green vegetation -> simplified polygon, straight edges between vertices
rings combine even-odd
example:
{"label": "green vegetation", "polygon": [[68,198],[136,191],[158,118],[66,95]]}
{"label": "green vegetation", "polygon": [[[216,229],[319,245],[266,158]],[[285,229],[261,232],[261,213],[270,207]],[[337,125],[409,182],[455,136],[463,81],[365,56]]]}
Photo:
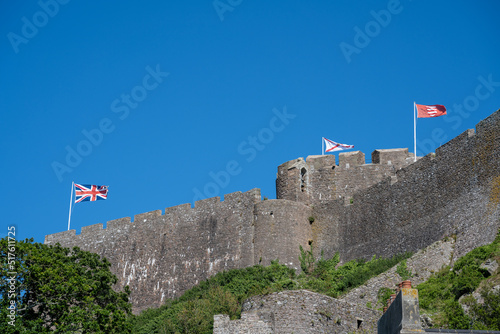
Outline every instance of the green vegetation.
{"label": "green vegetation", "polygon": [[481,329],[500,330],[500,290],[493,290],[490,285],[486,285],[481,291],[481,296],[484,300],[484,304],[480,304],[474,301],[471,305],[471,310],[472,320],[476,328]]}
{"label": "green vegetation", "polygon": [[[418,286],[421,312],[429,314],[433,320],[435,327],[459,329],[481,329],[500,330],[500,290],[493,291],[491,286],[500,284],[499,275],[491,276],[487,270],[479,267],[488,259],[494,259],[500,264],[500,232],[493,243],[475,249],[456,261],[453,268],[448,266],[433,275],[425,282]],[[472,296],[467,296],[479,288],[483,296],[485,303],[480,305]],[[465,296],[461,301],[470,308],[468,314],[464,312],[458,298]]]}
{"label": "green vegetation", "polygon": [[303,273],[297,276],[294,270],[287,267],[276,260],[268,267],[257,265],[249,268],[232,270],[219,273],[195,287],[185,292],[183,296],[164,305],[157,309],[150,309],[132,318],[133,333],[213,333],[213,314],[228,314],[232,320],[239,318],[241,313],[241,305],[244,300],[252,296],[287,290],[306,289],[336,297],[364,283],[370,278],[383,272],[409,256],[408,254],[390,259],[373,258],[369,261],[359,260],[350,261],[339,267],[340,255],[336,254],[332,259],[325,260],[323,256],[315,262],[312,247],[309,251],[305,251],[301,248],[300,260]]}
{"label": "green vegetation", "polygon": [[[362,260],[353,260],[345,263],[341,266],[338,266],[340,260],[340,256],[337,252],[331,259],[325,260],[322,254],[320,259],[311,266],[310,257],[312,253],[312,246],[310,251],[305,252],[301,248],[301,258],[305,254],[306,259],[305,264],[309,265],[298,278],[300,287],[333,297],[337,297],[348,292],[350,290],[363,284],[371,278],[378,275],[396,265],[401,261],[410,257],[412,253],[407,253],[387,259],[373,257],[370,261]],[[301,267],[303,261],[301,260]]]}
{"label": "green vegetation", "polygon": [[379,289],[377,295],[377,302],[380,306],[381,304],[380,310],[382,310],[384,306],[388,305],[387,304],[387,300],[390,298],[391,294],[395,294],[394,289],[386,288],[387,287],[383,287]]}
{"label": "green vegetation", "polygon": [[[65,333],[130,333],[130,324],[127,317],[131,312],[131,306],[128,302],[129,291],[127,286],[124,292],[116,292],[111,288],[118,280],[110,271],[110,263],[96,254],[80,250],[77,246],[71,250],[58,246],[49,246],[38,243],[33,243],[33,239],[15,242],[6,238],[0,239],[0,253],[2,260],[0,272],[0,333],[44,333],[48,332]],[[17,316],[13,317],[8,307],[17,308],[11,312]]]}
{"label": "green vegetation", "polygon": [[[252,296],[288,290],[305,289],[334,297],[339,297],[392,267],[397,266],[396,271],[404,280],[413,276],[406,263],[409,253],[387,259],[374,257],[370,260],[353,260],[340,265],[340,256],[337,252],[331,259],[325,259],[322,252],[319,259],[315,258],[312,245],[309,250],[300,249],[299,259],[302,271],[299,275],[277,260],[266,267],[259,265],[243,269],[237,269],[219,273],[189,290],[180,297],[156,309],[149,309],[136,316],[130,314],[129,291],[127,286],[124,292],[115,292],[111,288],[118,280],[109,270],[111,263],[95,254],[82,251],[78,248],[68,249],[35,243],[31,240],[15,243],[15,250],[6,238],[0,240],[0,253],[7,261],[10,253],[16,254],[13,262],[5,261],[1,265],[0,300],[0,316],[7,320],[9,301],[15,300],[17,308],[16,326],[11,326],[6,322],[0,323],[0,333],[43,333],[51,331],[62,333],[212,333],[214,314],[227,314],[232,319],[240,318],[242,302]],[[418,286],[421,312],[429,314],[435,327],[462,329],[479,329],[500,330],[500,289],[492,287],[500,285],[500,274],[490,276],[489,272],[480,266],[488,259],[493,259],[500,263],[500,233],[492,244],[477,248],[458,260],[453,268],[447,267],[432,275],[428,281]],[[383,305],[393,291],[382,287],[378,292],[378,306]],[[9,278],[15,272],[16,291],[13,298]],[[485,303],[480,303],[470,295],[475,290],[479,291]],[[463,311],[461,304],[467,306],[467,313]],[[376,307],[367,302],[367,307]]]}
{"label": "green vegetation", "polygon": [[313,253],[313,248],[311,244],[311,247],[309,251],[304,251],[303,247],[299,246],[300,251],[299,260],[302,272],[306,274],[310,274],[314,269],[315,263],[315,259]]}
{"label": "green vegetation", "polygon": [[251,296],[298,288],[295,275],[295,271],[275,261],[269,266],[265,267],[258,265],[252,267],[221,272],[184,293],[180,298],[168,302],[159,308],[147,310],[132,319],[133,333],[141,334],[160,333],[213,333],[213,315],[218,314],[228,314],[232,320],[240,317],[241,311],[241,305],[244,300]]}
{"label": "green vegetation", "polygon": [[396,273],[398,273],[402,279],[403,280],[407,280],[414,276],[413,275],[411,271],[407,268],[406,260],[402,260],[398,265],[396,269]]}

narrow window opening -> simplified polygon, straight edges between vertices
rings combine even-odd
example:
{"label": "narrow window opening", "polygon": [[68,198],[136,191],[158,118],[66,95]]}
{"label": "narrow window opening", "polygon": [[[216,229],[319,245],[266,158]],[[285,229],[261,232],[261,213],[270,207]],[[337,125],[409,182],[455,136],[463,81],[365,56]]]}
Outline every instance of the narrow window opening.
{"label": "narrow window opening", "polygon": [[300,189],[301,187],[301,192],[304,192],[305,191],[305,187],[306,183],[305,180],[305,176],[307,172],[308,171],[304,168],[302,168],[301,171],[301,182]]}
{"label": "narrow window opening", "polygon": [[357,319],[357,329],[361,329],[363,320],[361,319]]}

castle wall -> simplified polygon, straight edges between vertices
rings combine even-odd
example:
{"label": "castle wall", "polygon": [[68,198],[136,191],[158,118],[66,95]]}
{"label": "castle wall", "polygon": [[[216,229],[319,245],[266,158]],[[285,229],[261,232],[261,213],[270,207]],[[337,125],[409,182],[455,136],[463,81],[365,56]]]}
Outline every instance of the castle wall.
{"label": "castle wall", "polygon": [[300,245],[305,249],[309,249],[309,242],[312,241],[311,225],[308,218],[313,214],[311,208],[303,203],[286,200],[266,200],[256,204],[255,206],[254,263],[268,266],[272,260],[278,259],[283,263],[294,269],[300,269],[299,254],[300,256]]}
{"label": "castle wall", "polygon": [[325,201],[333,200],[337,198],[336,192],[337,190],[335,180],[335,156],[331,155],[325,155],[321,156],[308,156],[306,160],[309,178],[309,182],[307,186],[306,193],[308,196],[308,203],[315,203]]}
{"label": "castle wall", "polygon": [[300,202],[313,205],[332,200],[342,199],[348,203],[354,193],[366,189],[388,177],[394,182],[396,181],[396,170],[413,163],[414,157],[407,149],[374,150],[372,157],[376,163],[370,164],[365,164],[365,154],[359,151],[339,153],[339,165],[335,165],[335,156],[331,155],[313,156],[308,156],[305,162],[303,158],[301,158],[287,162],[279,166],[276,183],[277,187],[277,198]]}
{"label": "castle wall", "polygon": [[404,167],[414,162],[416,156],[412,153],[409,153],[407,148],[402,149],[378,149],[372,152],[372,163],[374,164],[387,165],[391,165],[395,166],[396,170]]}
{"label": "castle wall", "polygon": [[343,198],[346,204],[350,204],[352,196],[356,193],[363,190],[388,178],[395,177],[396,173],[396,170],[393,165],[386,165],[371,164],[367,165],[363,165],[342,167],[338,166],[335,170],[335,174],[336,192],[337,198]]}
{"label": "castle wall", "polygon": [[299,244],[308,250],[311,240],[317,256],[323,249],[327,258],[340,251],[342,261],[360,258],[370,259],[374,254],[387,257],[407,251],[417,251],[446,236],[456,236],[454,259],[474,248],[492,242],[500,224],[500,110],[477,125],[476,130],[468,130],[437,149],[435,154],[430,154],[413,163],[414,157],[405,149],[377,150],[372,153],[372,164],[365,164],[363,152],[340,153],[338,167],[333,156],[309,156],[305,161],[301,158],[279,165],[276,183],[278,200],[261,201],[259,189],[226,195],[222,203],[218,197],[196,202],[194,209],[188,204],[136,215],[132,223],[129,217],[107,222],[106,228],[101,224],[83,227],[79,236],[72,230],[45,236],[45,244],[59,243],[65,247],[77,246],[104,256],[112,263],[111,271],[119,278],[118,289],[128,284],[132,291],[131,300],[135,314],[146,308],[160,306],[166,299],[176,297],[199,282],[222,270],[247,267],[258,263],[266,265],[276,258],[293,268],[299,268]]}
{"label": "castle wall", "polygon": [[344,260],[359,258],[369,258],[374,254],[381,256],[390,256],[406,251],[416,251],[445,236],[456,235],[455,258],[463,255],[471,249],[490,242],[494,239],[500,224],[499,212],[500,178],[500,113],[498,112],[478,124],[476,133],[472,130],[468,130],[437,149],[435,154],[431,154],[398,171],[396,184],[389,178],[367,189],[354,194],[352,204],[345,206],[343,212],[335,202],[326,203],[322,209],[333,223],[323,234],[316,236],[319,240],[331,238],[330,234],[339,233],[338,248],[341,252]]}
{"label": "castle wall", "polygon": [[322,251],[324,252],[325,258],[330,258],[337,252],[344,253],[344,251],[340,248],[343,247],[341,219],[345,213],[344,199],[337,199],[339,200],[325,202],[315,203],[313,213],[314,222],[311,225],[311,230],[313,242],[313,249],[315,257],[319,257]]}
{"label": "castle wall", "polygon": [[468,130],[440,147],[433,153],[414,162],[414,155],[406,149],[387,149],[375,150],[372,154],[372,164],[365,164],[364,154],[358,151],[339,154],[339,166],[335,165],[334,156],[309,156],[304,163],[303,158],[280,165],[285,170],[300,163],[300,168],[305,168],[308,179],[305,199],[290,195],[299,189],[298,175],[294,175],[292,183],[287,174],[278,172],[277,184],[287,184],[286,191],[277,191],[278,198],[300,201],[311,206],[314,219],[311,229],[316,256],[322,249],[327,257],[339,250],[345,260],[363,257],[368,259],[374,254],[381,256],[390,256],[406,251],[415,251],[445,236],[456,235],[458,239],[455,257],[462,255],[473,248],[493,240],[499,227],[500,179],[500,137],[500,110],[477,125],[477,131]]}
{"label": "castle wall", "polygon": [[253,242],[253,226],[254,204],[260,201],[260,190],[255,189],[245,193],[238,192],[226,195],[222,203],[218,197],[197,201],[194,208],[187,204],[165,209],[165,215],[159,210],[137,215],[131,223],[129,217],[107,222],[107,229],[102,229],[102,224],[83,227],[80,235],[75,235],[75,230],[46,236],[45,244],[54,244],[58,242],[65,247],[77,246],[85,250],[97,253],[107,258],[112,264],[111,270],[118,278],[117,289],[129,285],[132,292],[131,297],[134,314],[150,307],[159,307],[166,299],[176,297],[199,282],[222,270],[247,267],[254,265]]}

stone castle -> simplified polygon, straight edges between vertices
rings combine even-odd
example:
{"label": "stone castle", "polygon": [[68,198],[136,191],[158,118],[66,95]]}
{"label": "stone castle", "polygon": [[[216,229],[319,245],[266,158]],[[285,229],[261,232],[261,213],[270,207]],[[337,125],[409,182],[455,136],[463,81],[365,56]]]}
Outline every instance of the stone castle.
{"label": "stone castle", "polygon": [[47,235],[45,239],[46,244],[60,243],[63,247],[77,247],[103,255],[111,262],[113,273],[119,278],[118,289],[129,284],[134,314],[150,307],[158,307],[168,299],[180,296],[183,292],[220,271],[260,264],[267,265],[275,258],[293,268],[299,269],[299,245],[308,250],[311,244],[318,255],[321,250],[327,259],[339,251],[342,261],[358,258],[370,258],[374,255],[385,257],[408,251],[417,251],[446,236],[457,236],[453,258],[460,257],[473,248],[492,242],[500,225],[500,110],[478,123],[475,130],[468,130],[424,157],[417,159],[406,149],[382,149],[373,151],[371,164],[365,164],[365,155],[359,151],[339,154],[338,166],[333,155],[311,156],[290,161],[279,166],[276,180],[277,200],[261,200],[260,189],[226,194],[223,201],[218,197],[196,201],[194,207],[186,204],[136,215],[133,220],[129,217],[108,221],[105,228],[100,224],[83,227],[79,235],[73,230]]}

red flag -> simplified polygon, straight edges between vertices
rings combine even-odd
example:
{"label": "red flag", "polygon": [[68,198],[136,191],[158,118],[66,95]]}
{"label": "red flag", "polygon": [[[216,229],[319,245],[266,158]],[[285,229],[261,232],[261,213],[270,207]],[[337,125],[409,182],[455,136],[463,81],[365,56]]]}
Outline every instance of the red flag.
{"label": "red flag", "polygon": [[417,115],[418,118],[424,118],[437,117],[448,114],[446,112],[446,108],[442,105],[422,105],[416,104],[418,114]]}

